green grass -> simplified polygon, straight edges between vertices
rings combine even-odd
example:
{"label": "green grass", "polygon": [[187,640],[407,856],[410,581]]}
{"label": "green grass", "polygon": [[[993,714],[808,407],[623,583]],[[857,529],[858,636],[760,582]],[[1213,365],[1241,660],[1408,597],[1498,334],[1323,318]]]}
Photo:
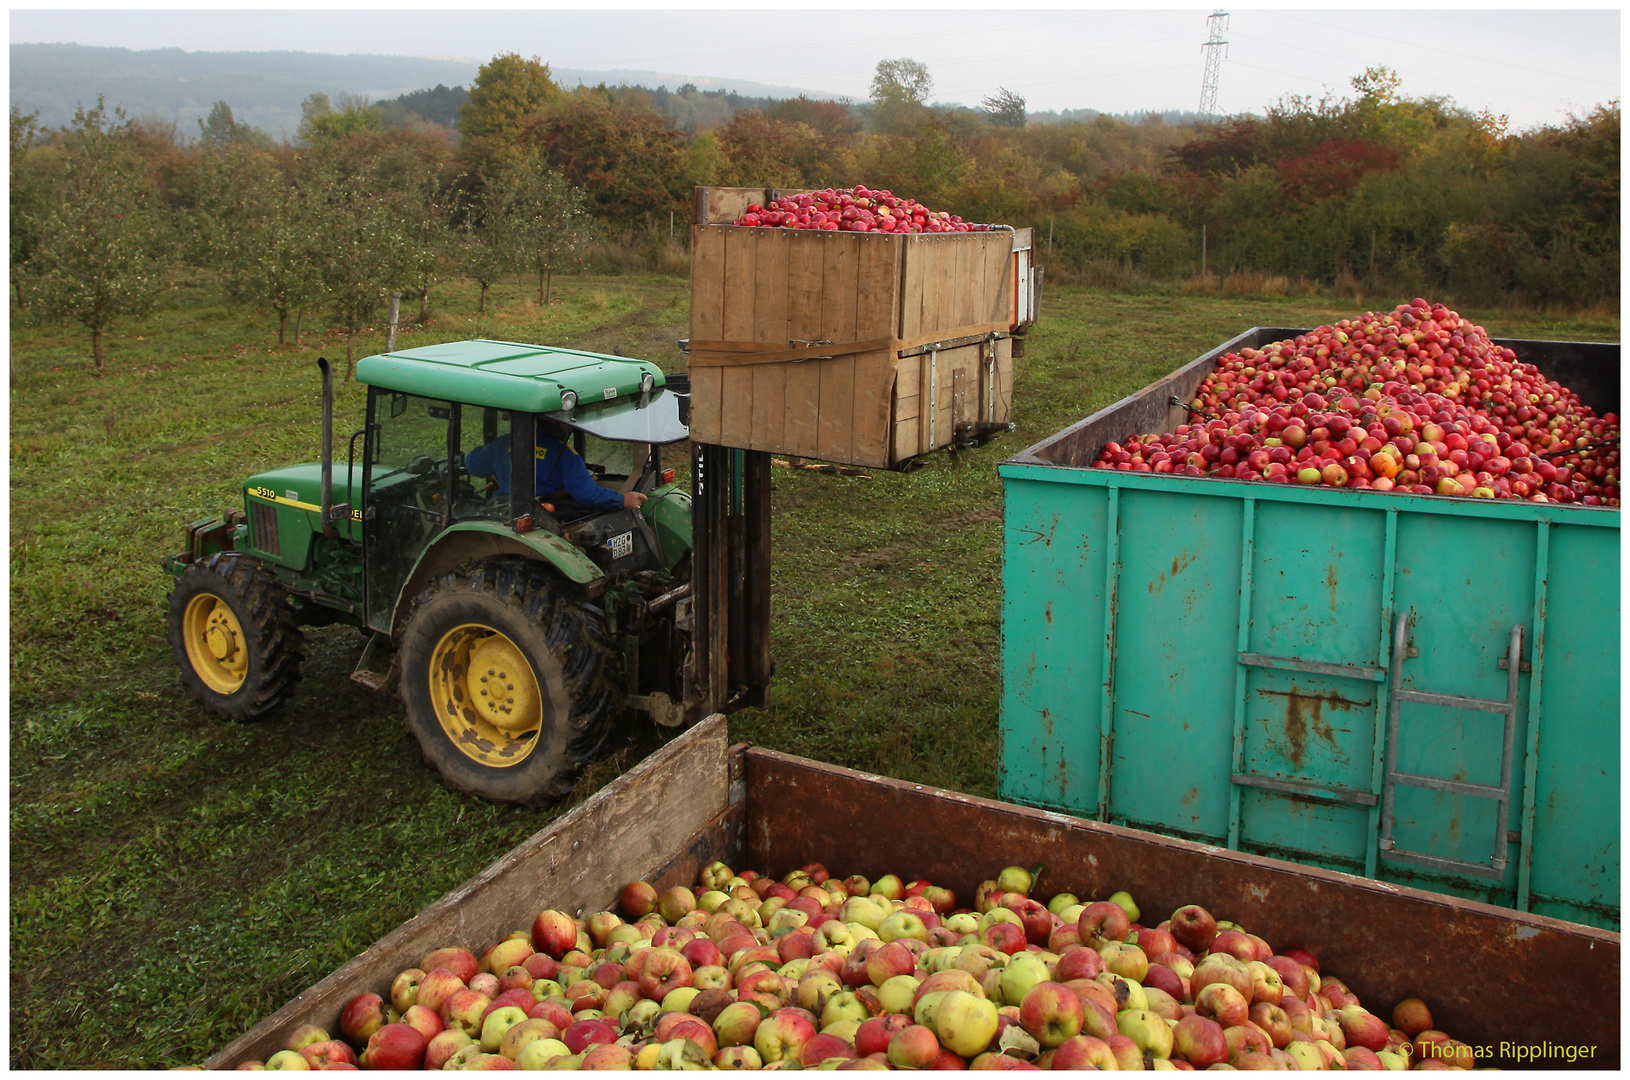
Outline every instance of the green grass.
{"label": "green grass", "polygon": [[[363,644],[355,629],[308,630],[303,684],[285,711],[267,723],[233,724],[207,717],[180,688],[164,633],[167,580],[156,560],[180,545],[182,524],[235,506],[242,478],[268,466],[315,458],[319,441],[318,354],[344,361],[344,338],[314,319],[300,347],[277,345],[274,316],[223,308],[201,283],[181,283],[163,311],[114,332],[104,372],[90,370],[88,341],[73,328],[14,323],[11,417],[11,1067],[159,1067],[198,1062],[561,813],[493,806],[445,789],[405,732],[400,703],[348,681]],[[1016,432],[974,452],[935,454],[919,472],[856,477],[774,470],[774,679],[768,707],[732,716],[731,738],[915,781],[994,796],[998,727],[1001,495],[995,464],[1253,325],[1311,326],[1370,307],[1339,301],[1124,295],[1053,286],[1015,380]],[[430,324],[403,331],[404,345],[482,335],[629,352],[678,371],[689,312],[683,278],[632,275],[556,279],[556,303],[541,309],[526,281],[500,284],[477,316],[474,290],[451,284],[438,292]],[[1617,320],[1465,311],[1500,336],[1618,339]],[[579,802],[660,742],[649,726],[630,725],[566,803]],[[339,387],[336,425],[343,437],[360,422],[363,394],[354,383]],[[359,337],[357,356],[382,347],[382,327]]]}

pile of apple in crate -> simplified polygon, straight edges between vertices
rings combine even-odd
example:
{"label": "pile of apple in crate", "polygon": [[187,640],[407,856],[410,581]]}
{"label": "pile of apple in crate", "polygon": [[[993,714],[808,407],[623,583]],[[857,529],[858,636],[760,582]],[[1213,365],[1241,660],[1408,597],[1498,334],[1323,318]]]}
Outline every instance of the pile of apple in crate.
{"label": "pile of apple in crate", "polygon": [[238,1068],[507,1069],[803,1069],[1428,1068],[1471,1067],[1473,1049],[1434,1028],[1427,1004],[1418,999],[1363,1004],[1333,972],[1321,972],[1316,942],[1271,943],[1192,904],[1149,926],[1127,893],[1087,903],[1066,892],[1041,901],[1031,871],[1008,866],[969,900],[924,880],[836,878],[816,863],[776,880],[716,862],[703,869],[696,889],[629,883],[620,893],[621,914],[600,911],[582,919],[551,909],[480,955],[455,945],[434,950],[394,978],[389,1001],[369,992],[350,999],[339,1018],[340,1039],[309,1024],[289,1034],[288,1049]]}
{"label": "pile of apple in crate", "polygon": [[1403,493],[1619,506],[1619,418],[1611,412],[1598,416],[1574,394],[1487,337],[1486,331],[1443,306],[1418,298],[1387,313],[1368,312],[1272,345],[1225,354],[1189,404],[1193,421],[1170,434],[1147,434],[1105,446],[1093,467],[1280,483],[1359,488]]}

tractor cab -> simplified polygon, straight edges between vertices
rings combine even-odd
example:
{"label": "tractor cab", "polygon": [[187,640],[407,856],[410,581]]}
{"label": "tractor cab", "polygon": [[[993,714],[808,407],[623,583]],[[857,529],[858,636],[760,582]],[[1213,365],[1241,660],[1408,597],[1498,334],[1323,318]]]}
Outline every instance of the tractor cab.
{"label": "tractor cab", "polygon": [[[689,497],[673,485],[674,471],[663,464],[662,448],[688,438],[681,411],[686,399],[667,386],[667,377],[650,362],[534,345],[481,340],[450,343],[368,357],[357,363],[357,378],[370,386],[361,469],[361,525],[368,625],[388,634],[431,569],[442,568],[455,555],[474,557],[492,546],[494,532],[544,550],[558,564],[570,553],[574,580],[590,573],[611,584],[635,574],[674,573],[690,548]],[[565,442],[586,468],[596,486],[614,494],[637,492],[648,497],[640,511],[619,506],[598,509],[538,496],[533,480],[545,465],[538,457],[545,439]],[[432,546],[449,548],[424,568],[421,561]]]}

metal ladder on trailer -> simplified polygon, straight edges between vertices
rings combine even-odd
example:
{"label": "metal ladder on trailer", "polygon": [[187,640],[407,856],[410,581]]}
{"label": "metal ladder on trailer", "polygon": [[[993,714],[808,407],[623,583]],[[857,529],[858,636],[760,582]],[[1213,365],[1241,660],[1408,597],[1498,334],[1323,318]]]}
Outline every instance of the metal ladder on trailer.
{"label": "metal ladder on trailer", "polygon": [[[1402,689],[1402,659],[1420,654],[1408,644],[1409,616],[1400,611],[1394,622],[1385,778],[1383,788],[1379,851],[1381,859],[1464,873],[1498,881],[1503,879],[1507,865],[1506,850],[1512,838],[1507,828],[1510,799],[1509,787],[1519,695],[1518,683],[1521,670],[1529,665],[1522,663],[1523,625],[1512,626],[1508,654],[1501,666],[1508,669],[1507,697],[1502,701]],[[1486,785],[1398,771],[1397,756],[1400,706],[1404,701],[1501,714],[1505,717],[1499,785]],[[1487,862],[1455,859],[1397,848],[1393,832],[1393,802],[1397,784],[1493,800],[1497,803],[1495,834],[1491,856]]]}

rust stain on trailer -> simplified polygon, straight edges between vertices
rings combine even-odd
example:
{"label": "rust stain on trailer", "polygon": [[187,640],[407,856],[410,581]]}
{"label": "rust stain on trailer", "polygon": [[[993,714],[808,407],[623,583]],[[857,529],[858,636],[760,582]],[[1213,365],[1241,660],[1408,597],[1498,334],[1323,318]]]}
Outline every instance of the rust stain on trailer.
{"label": "rust stain on trailer", "polygon": [[1335,691],[1324,694],[1303,694],[1294,683],[1288,692],[1264,688],[1257,690],[1260,696],[1281,696],[1286,698],[1284,732],[1289,757],[1297,768],[1302,767],[1306,755],[1309,732],[1335,750],[1342,750],[1338,740],[1338,732],[1347,729],[1337,729],[1324,718],[1324,709],[1326,705],[1336,709],[1348,710],[1354,707],[1368,707],[1373,703],[1348,699]]}

